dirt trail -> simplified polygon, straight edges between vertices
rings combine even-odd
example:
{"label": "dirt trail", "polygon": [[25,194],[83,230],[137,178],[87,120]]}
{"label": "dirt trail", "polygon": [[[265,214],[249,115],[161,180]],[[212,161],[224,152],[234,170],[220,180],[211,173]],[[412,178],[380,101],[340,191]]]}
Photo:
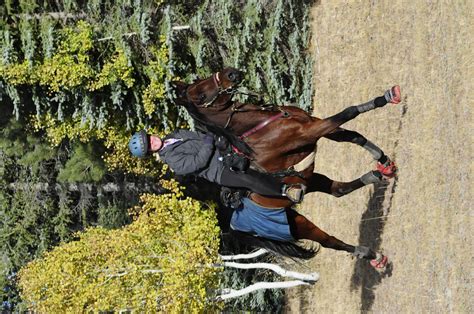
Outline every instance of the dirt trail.
{"label": "dirt trail", "polygon": [[[403,102],[396,106],[389,106],[361,115],[344,126],[356,130],[381,147],[399,165],[399,177],[388,185],[365,188],[339,199],[321,194],[310,194],[300,210],[325,231],[349,243],[359,243],[382,249],[392,260],[392,269],[382,276],[369,268],[368,264],[351,258],[348,254],[325,249],[306,266],[321,273],[321,281],[311,288],[293,289],[289,293],[287,310],[292,313],[354,313],[368,311],[382,313],[474,313],[473,169],[473,108],[474,74],[473,67],[474,1],[393,1],[322,1],[314,6],[312,50],[316,61],[314,67],[314,115],[324,118],[350,105],[361,103],[381,94],[396,83],[402,86]],[[375,166],[368,153],[356,146],[321,140],[318,147],[317,171],[337,180],[351,180],[365,173]]]}

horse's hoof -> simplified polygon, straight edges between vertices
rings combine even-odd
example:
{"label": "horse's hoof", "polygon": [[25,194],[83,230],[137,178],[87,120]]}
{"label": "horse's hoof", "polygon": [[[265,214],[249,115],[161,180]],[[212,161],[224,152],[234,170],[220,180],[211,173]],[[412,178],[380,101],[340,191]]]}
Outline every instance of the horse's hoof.
{"label": "horse's hoof", "polygon": [[389,160],[383,164],[379,162],[378,161],[376,168],[382,175],[385,179],[389,179],[395,177],[397,172],[397,167],[393,161]]}
{"label": "horse's hoof", "polygon": [[391,88],[391,89],[386,91],[384,96],[388,103],[397,104],[401,102],[401,93],[400,86],[398,85],[396,85]]}
{"label": "horse's hoof", "polygon": [[[384,270],[387,265],[388,261],[388,257],[384,255],[377,253],[377,258],[370,261],[370,265],[376,269],[377,270]],[[381,256],[378,256],[379,255]]]}

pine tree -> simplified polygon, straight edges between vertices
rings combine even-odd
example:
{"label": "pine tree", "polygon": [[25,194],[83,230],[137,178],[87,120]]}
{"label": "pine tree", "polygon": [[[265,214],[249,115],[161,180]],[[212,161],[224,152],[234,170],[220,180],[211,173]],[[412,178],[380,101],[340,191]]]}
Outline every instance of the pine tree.
{"label": "pine tree", "polygon": [[57,178],[59,182],[97,182],[101,180],[106,171],[105,166],[101,158],[100,147],[91,143],[85,144],[78,144],[75,148],[70,159],[66,163],[64,168],[59,173]]}

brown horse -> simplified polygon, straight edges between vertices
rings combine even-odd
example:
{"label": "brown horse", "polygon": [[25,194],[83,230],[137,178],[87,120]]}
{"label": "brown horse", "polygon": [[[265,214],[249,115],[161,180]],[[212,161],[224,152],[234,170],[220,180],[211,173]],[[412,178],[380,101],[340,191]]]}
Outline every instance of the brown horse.
{"label": "brown horse", "polygon": [[[253,166],[259,170],[273,173],[282,171],[289,175],[283,180],[287,183],[300,182],[307,186],[307,193],[317,191],[327,193],[339,197],[347,194],[368,184],[379,182],[384,175],[392,176],[397,168],[383,152],[383,151],[360,134],[340,127],[344,123],[354,118],[360,113],[385,105],[376,104],[372,101],[362,105],[349,107],[337,114],[325,119],[313,117],[303,110],[293,106],[263,106],[233,101],[233,95],[237,92],[236,87],[243,79],[241,71],[231,68],[227,68],[209,78],[197,81],[190,85],[180,82],[175,82],[177,94],[176,104],[185,106],[193,118],[215,133],[224,131],[232,143],[251,158]],[[357,179],[350,182],[338,182],[318,173],[314,173],[314,154],[317,140],[322,137],[339,142],[354,143],[366,149],[378,162],[378,171],[372,171]],[[268,198],[253,194],[252,199],[262,205],[269,207],[287,207],[291,205],[287,199]],[[296,177],[295,165],[301,162],[298,169]],[[229,133],[239,136],[229,138]]]}
{"label": "brown horse", "polygon": [[[339,197],[347,194],[368,184],[380,181],[384,175],[393,176],[396,168],[383,151],[357,132],[343,129],[340,126],[364,112],[383,106],[388,102],[396,103],[400,101],[399,89],[395,87],[388,91],[389,98],[380,97],[361,105],[349,107],[337,114],[325,119],[313,117],[301,109],[293,106],[263,106],[233,101],[233,97],[237,92],[236,88],[244,77],[238,69],[227,68],[206,79],[197,81],[192,84],[175,82],[177,104],[185,107],[194,119],[215,133],[223,132],[240,152],[247,154],[255,168],[272,173],[283,171],[288,175],[282,180],[287,183],[301,182],[307,186],[307,192],[319,191]],[[316,142],[321,136],[339,142],[354,143],[368,150],[378,162],[378,170],[369,172],[360,178],[349,182],[337,182],[321,174],[313,173]],[[357,253],[356,247],[347,244],[327,234],[301,215],[295,214],[291,218],[288,214],[290,225],[294,224],[293,228],[296,239],[308,239],[316,241],[326,247]],[[252,193],[251,199],[262,206],[275,208],[291,206],[286,199],[268,198]],[[369,250],[363,258],[374,258],[374,252]]]}

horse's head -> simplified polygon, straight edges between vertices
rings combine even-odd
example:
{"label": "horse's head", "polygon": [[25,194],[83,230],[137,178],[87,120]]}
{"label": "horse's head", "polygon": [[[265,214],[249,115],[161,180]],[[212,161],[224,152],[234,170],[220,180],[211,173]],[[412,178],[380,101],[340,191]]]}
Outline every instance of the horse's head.
{"label": "horse's head", "polygon": [[[243,81],[243,73],[237,69],[231,68],[226,68],[219,72],[215,73],[210,77],[206,79],[196,81],[191,84],[187,84],[182,82],[173,82],[176,96],[175,100],[177,105],[184,106],[195,121],[199,124],[215,134],[225,136],[237,149],[249,156],[252,152],[249,146],[224,126],[228,116],[224,110],[228,108],[232,105],[231,99],[236,90],[236,87]],[[214,114],[223,114],[223,121],[217,121],[210,118]]]}
{"label": "horse's head", "polygon": [[243,79],[243,73],[237,69],[231,68],[225,68],[224,70],[215,73],[209,78],[198,80],[191,84],[187,84],[182,82],[173,82],[174,84],[176,95],[176,103],[187,107],[191,105],[198,108],[206,108],[220,110],[227,108],[236,87],[240,84]]}

